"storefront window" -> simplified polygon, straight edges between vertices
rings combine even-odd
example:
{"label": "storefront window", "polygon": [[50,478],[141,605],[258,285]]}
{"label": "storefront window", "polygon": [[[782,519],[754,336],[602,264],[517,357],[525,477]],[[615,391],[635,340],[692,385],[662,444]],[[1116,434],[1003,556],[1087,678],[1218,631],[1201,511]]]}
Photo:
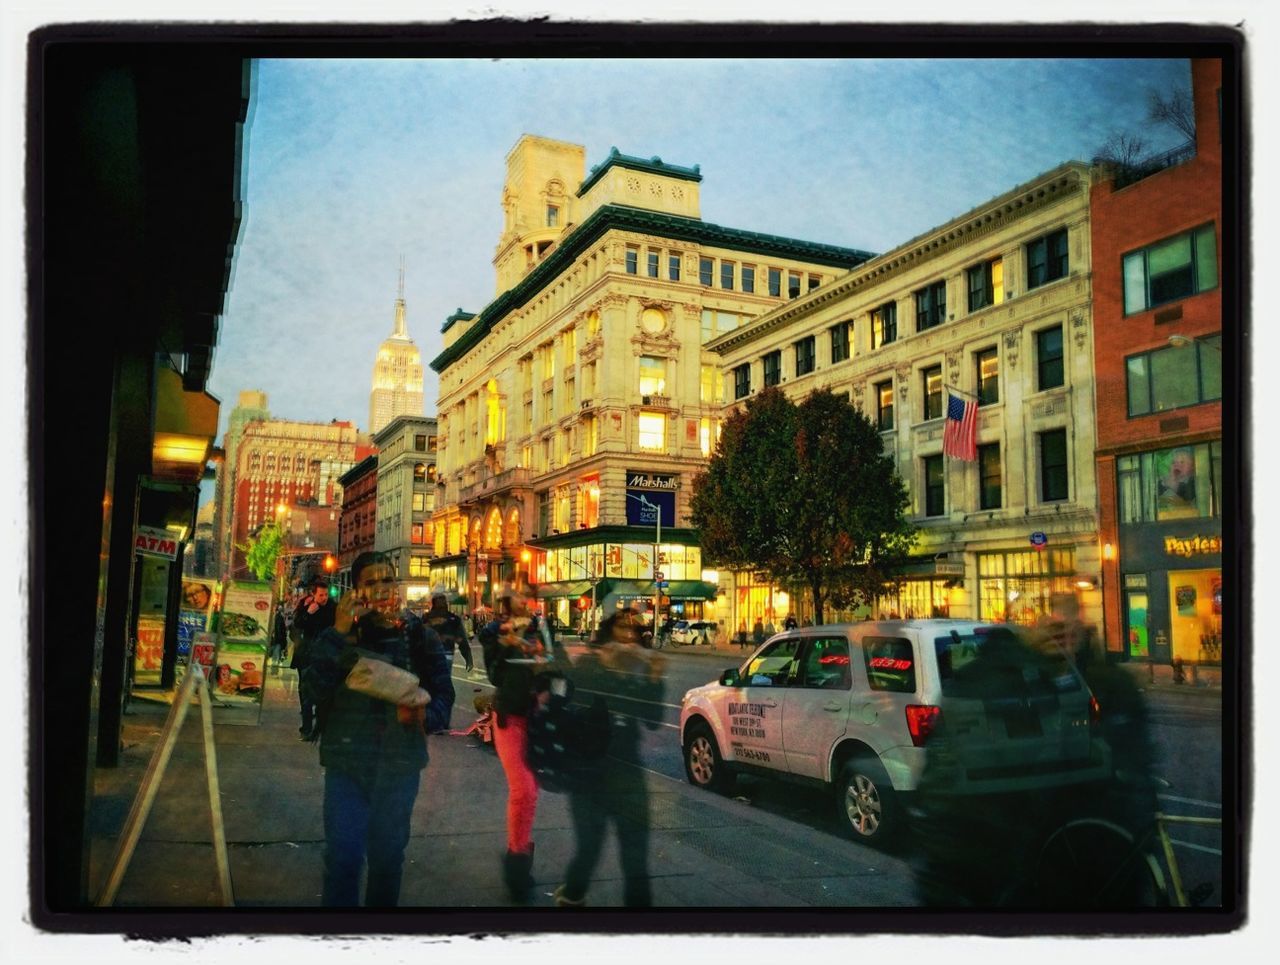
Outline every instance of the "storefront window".
{"label": "storefront window", "polygon": [[1031,550],[1019,552],[978,554],[980,609],[980,620],[1034,625],[1040,617],[1052,613],[1051,603],[1054,594],[1074,593],[1075,549],[1071,548]]}
{"label": "storefront window", "polygon": [[1221,442],[1214,442],[1124,456],[1117,458],[1117,478],[1120,520],[1123,524],[1221,516]]}
{"label": "storefront window", "polygon": [[1221,661],[1222,631],[1221,603],[1222,597],[1222,578],[1220,569],[1202,570],[1170,570],[1168,577],[1169,606],[1172,658],[1197,663],[1217,663]]}
{"label": "storefront window", "polygon": [[916,579],[900,581],[894,588],[895,592],[878,597],[878,619],[900,618],[907,619],[947,618],[950,614],[948,579]]}

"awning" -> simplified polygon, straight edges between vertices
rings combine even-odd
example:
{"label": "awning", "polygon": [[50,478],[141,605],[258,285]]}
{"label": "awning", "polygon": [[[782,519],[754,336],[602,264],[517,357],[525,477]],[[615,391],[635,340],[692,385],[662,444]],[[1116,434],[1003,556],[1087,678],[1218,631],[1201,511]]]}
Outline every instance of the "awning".
{"label": "awning", "polygon": [[666,589],[662,591],[664,595],[674,599],[697,600],[710,600],[715,598],[719,591],[718,584],[701,581],[691,580],[687,581],[671,581]]}
{"label": "awning", "polygon": [[540,584],[537,588],[537,596],[542,597],[565,597],[578,598],[591,593],[591,583],[587,581],[564,581],[552,583]]}
{"label": "awning", "polygon": [[597,600],[602,600],[609,596],[626,599],[638,598],[643,599],[651,599],[655,594],[654,584],[650,581],[611,579],[601,581],[596,590]]}

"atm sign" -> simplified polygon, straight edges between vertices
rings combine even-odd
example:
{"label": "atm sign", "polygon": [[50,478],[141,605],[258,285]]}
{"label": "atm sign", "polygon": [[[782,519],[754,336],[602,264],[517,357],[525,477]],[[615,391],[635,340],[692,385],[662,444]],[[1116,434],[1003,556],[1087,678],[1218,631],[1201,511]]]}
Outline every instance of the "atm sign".
{"label": "atm sign", "polygon": [[178,543],[169,531],[139,526],[135,534],[135,552],[160,557],[176,561],[178,550]]}

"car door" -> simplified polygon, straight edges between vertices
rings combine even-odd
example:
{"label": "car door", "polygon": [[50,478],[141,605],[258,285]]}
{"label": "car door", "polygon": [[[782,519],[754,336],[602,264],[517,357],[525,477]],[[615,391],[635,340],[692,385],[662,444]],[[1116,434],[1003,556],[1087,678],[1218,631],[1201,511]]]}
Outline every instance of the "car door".
{"label": "car door", "polygon": [[807,637],[800,653],[799,670],[795,683],[786,692],[783,713],[783,742],[789,773],[822,779],[832,746],[846,731],[849,714],[852,681],[849,642],[843,634]]}
{"label": "car door", "polygon": [[912,639],[902,630],[873,627],[859,628],[852,657],[853,685],[848,732],[862,740],[882,756],[892,748],[911,745],[905,709],[910,704],[916,703],[920,680],[916,648]]}
{"label": "car door", "polygon": [[777,637],[764,646],[750,659],[740,676],[740,686],[729,695],[724,707],[725,728],[729,744],[727,756],[733,760],[775,770],[787,770],[783,742],[783,709],[786,696],[798,673],[798,655],[802,639],[797,636]]}

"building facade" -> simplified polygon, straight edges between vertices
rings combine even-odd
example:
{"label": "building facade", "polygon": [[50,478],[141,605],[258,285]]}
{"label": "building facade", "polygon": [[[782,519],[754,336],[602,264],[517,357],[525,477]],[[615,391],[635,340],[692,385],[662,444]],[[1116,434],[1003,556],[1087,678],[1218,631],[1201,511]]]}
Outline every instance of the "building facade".
{"label": "building facade", "polygon": [[1186,148],[1129,171],[1102,171],[1093,192],[1094,297],[1098,331],[1095,354],[1098,384],[1098,447],[1096,455],[1104,552],[1105,632],[1108,651],[1130,659],[1216,664],[1221,660],[1224,533],[1222,358],[1222,227],[1221,60],[1191,62],[1196,140]]}
{"label": "building facade", "polygon": [[248,423],[244,428],[237,454],[236,481],[230,529],[233,546],[225,579],[246,579],[244,550],[249,534],[267,522],[278,521],[286,531],[285,549],[312,552],[336,551],[340,493],[337,480],[357,462],[359,438],[353,423],[335,420],[327,424],[273,419]]}
{"label": "building facade", "polygon": [[375,513],[374,550],[388,554],[395,568],[402,602],[416,609],[430,604],[432,540],[432,516],[436,498],[437,420],[422,416],[400,415],[373,437],[379,453],[375,469]]}
{"label": "building facade", "polygon": [[587,175],[583,147],[525,134],[509,154],[503,195],[504,229],[494,258],[498,296],[478,314],[459,311],[444,324],[444,350],[430,365],[440,376],[440,496],[435,514],[435,581],[458,588],[474,606],[491,601],[493,586],[530,578],[562,624],[582,622],[582,600],[653,599],[657,572],[665,578],[669,608],[686,616],[714,613],[717,587],[706,585],[697,535],[688,525],[689,482],[705,465],[715,439],[723,390],[716,359],[702,344],[839,277],[871,256],[865,252],[726,228],[700,220],[700,170],[612,153]]}
{"label": "building facade", "polygon": [[215,490],[214,546],[213,573],[220,575],[227,573],[231,558],[233,533],[232,510],[236,485],[235,478],[240,442],[245,426],[252,422],[270,419],[267,393],[256,390],[240,391],[236,407],[231,410],[222,446],[223,450],[222,458],[217,464]]}
{"label": "building facade", "polygon": [[[1098,532],[1094,467],[1094,397],[1090,277],[1089,168],[1072,162],[1061,166],[854,269],[839,279],[708,343],[719,356],[731,404],[744,401],[764,386],[775,385],[796,400],[821,387],[845,394],[881,428],[883,442],[910,494],[909,514],[920,529],[913,559],[893,592],[874,606],[874,616],[945,616],[1032,623],[1051,609],[1058,594],[1078,595],[1087,620],[1100,616]],[[811,601],[752,573],[735,573],[730,626],[762,620],[778,625],[792,607],[801,619],[811,617]],[[977,461],[960,461],[942,454],[949,391],[977,401]],[[834,615],[848,620],[868,615],[862,611]]]}
{"label": "building facade", "polygon": [[338,532],[338,570],[340,577],[348,575],[352,563],[359,554],[375,550],[377,475],[378,456],[374,454],[367,457],[338,479],[342,492]]}
{"label": "building facade", "polygon": [[398,415],[422,416],[424,412],[423,378],[424,372],[419,351],[406,329],[404,289],[404,272],[402,265],[395,309],[393,333],[380,344],[374,365],[370,398],[370,434],[377,434]]}

